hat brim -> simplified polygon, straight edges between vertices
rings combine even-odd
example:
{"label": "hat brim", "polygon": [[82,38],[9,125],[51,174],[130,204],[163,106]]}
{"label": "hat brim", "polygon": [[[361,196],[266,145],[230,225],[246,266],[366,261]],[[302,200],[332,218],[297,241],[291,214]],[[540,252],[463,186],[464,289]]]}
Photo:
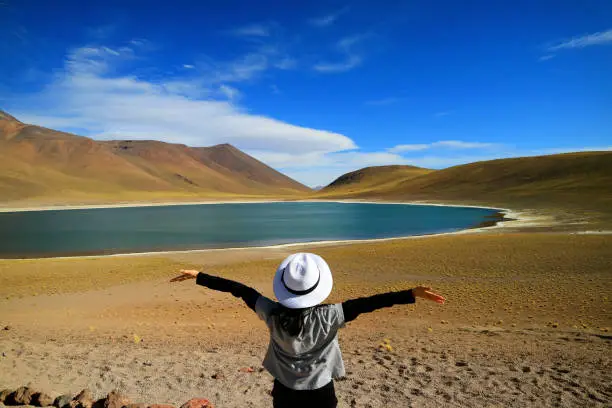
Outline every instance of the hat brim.
{"label": "hat brim", "polygon": [[296,295],[288,291],[282,281],[282,272],[295,255],[289,257],[283,261],[277,270],[274,278],[273,285],[274,293],[279,303],[288,308],[294,309],[307,308],[320,304],[328,297],[331,292],[333,285],[333,280],[331,272],[326,262],[320,257],[313,254],[320,273],[320,277],[318,285],[313,291],[305,295]]}

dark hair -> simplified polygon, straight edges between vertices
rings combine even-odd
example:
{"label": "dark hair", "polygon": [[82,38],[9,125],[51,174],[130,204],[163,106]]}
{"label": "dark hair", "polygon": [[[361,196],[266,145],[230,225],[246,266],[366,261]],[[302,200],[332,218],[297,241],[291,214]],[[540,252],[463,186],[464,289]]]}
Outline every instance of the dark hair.
{"label": "dark hair", "polygon": [[305,319],[316,307],[312,307],[299,309],[292,309],[279,305],[279,307],[273,311],[274,318],[278,318],[279,323],[282,330],[291,336],[297,336],[303,329]]}

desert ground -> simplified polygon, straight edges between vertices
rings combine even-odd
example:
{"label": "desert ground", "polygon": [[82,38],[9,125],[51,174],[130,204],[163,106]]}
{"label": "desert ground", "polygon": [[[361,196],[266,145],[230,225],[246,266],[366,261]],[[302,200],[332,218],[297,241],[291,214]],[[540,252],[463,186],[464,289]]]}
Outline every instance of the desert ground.
{"label": "desert ground", "polygon": [[260,367],[269,340],[265,326],[239,299],[195,285],[194,281],[169,284],[180,268],[196,268],[247,284],[273,298],[271,281],[277,265],[288,254],[299,251],[312,251],[326,258],[336,279],[328,303],[426,284],[447,297],[446,305],[424,303],[394,307],[358,317],[339,332],[348,375],[335,382],[340,407],[407,407],[610,406],[612,402],[612,250],[612,234],[547,230],[534,223],[517,228],[510,223],[503,227],[460,234],[364,243],[166,253],[149,255],[0,261],[0,333],[0,388],[14,388],[28,383],[54,395],[77,392],[87,387],[100,397],[117,388],[136,402],[180,404],[192,397],[208,398],[218,407],[271,407],[272,377]]}

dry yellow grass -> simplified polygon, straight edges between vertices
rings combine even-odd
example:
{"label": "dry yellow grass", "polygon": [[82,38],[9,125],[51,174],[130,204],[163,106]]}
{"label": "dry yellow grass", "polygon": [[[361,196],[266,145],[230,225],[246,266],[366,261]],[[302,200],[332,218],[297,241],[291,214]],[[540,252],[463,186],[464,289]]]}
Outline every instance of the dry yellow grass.
{"label": "dry yellow grass", "polygon": [[154,279],[166,276],[170,271],[179,269],[186,265],[167,259],[155,257],[135,257],[125,258],[103,257],[101,258],[43,259],[21,260],[0,260],[0,297],[8,298],[47,294],[55,294],[80,292],[111,287],[113,286]]}
{"label": "dry yellow grass", "polygon": [[534,208],[556,214],[567,220],[590,221],[593,225],[606,228],[612,225],[612,152],[587,152],[516,158],[485,161],[456,166],[414,177],[395,176],[392,165],[387,171],[384,167],[376,173],[376,179],[382,181],[377,185],[369,181],[363,182],[359,180],[344,184],[341,189],[327,188],[317,193],[312,197],[329,198],[350,198],[407,201],[422,201],[496,206],[506,208]]}
{"label": "dry yellow grass", "polygon": [[[409,288],[418,284],[431,284],[449,299],[443,309],[436,309],[436,322],[446,321],[453,325],[474,325],[511,327],[534,325],[567,328],[598,329],[612,326],[609,289],[612,285],[612,236],[519,233],[515,234],[480,234],[461,236],[445,236],[330,247],[308,248],[326,258],[333,271],[335,283],[330,302],[388,291]],[[255,287],[268,296],[272,296],[270,281],[280,260],[293,249],[268,251],[263,248],[242,262],[240,252],[206,252],[134,257],[75,259],[8,260],[0,262],[0,295],[4,297],[87,291],[135,282],[169,278],[180,268],[206,265],[209,272],[240,281]],[[437,305],[421,304],[414,312],[419,317],[426,317]],[[227,296],[228,314],[243,306]]]}
{"label": "dry yellow grass", "polygon": [[389,166],[377,166],[369,167],[358,170],[342,175],[316,194],[319,197],[324,197],[331,196],[336,197],[349,196],[353,194],[376,194],[381,191],[392,190],[396,188],[402,182],[433,172],[435,170],[426,169],[412,166],[400,165],[393,165]]}

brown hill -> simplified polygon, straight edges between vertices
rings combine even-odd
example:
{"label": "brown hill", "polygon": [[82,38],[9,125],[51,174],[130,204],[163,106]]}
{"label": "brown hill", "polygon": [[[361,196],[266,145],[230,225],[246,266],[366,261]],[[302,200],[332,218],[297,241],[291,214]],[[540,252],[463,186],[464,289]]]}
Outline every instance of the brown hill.
{"label": "brown hill", "polygon": [[194,148],[183,145],[152,141],[95,141],[89,138],[22,123],[0,110],[0,202],[19,200],[47,202],[87,202],[179,199],[205,197],[264,196],[295,196],[311,190],[230,145]]}
{"label": "brown hill", "polygon": [[376,193],[382,190],[391,190],[401,182],[412,179],[416,177],[431,173],[433,170],[404,165],[391,165],[389,166],[376,166],[368,167],[345,174],[341,176],[324,188],[320,190],[319,194],[324,196],[329,195],[337,196],[344,195]]}
{"label": "brown hill", "polygon": [[584,152],[532,157],[526,157],[485,161],[456,166],[408,178],[398,175],[395,182],[391,181],[397,171],[394,167],[378,169],[377,180],[389,180],[373,187],[372,182],[363,176],[363,181],[350,175],[371,172],[371,169],[364,169],[341,177],[317,194],[328,197],[336,196],[334,186],[337,182],[348,179],[353,180],[350,193],[340,189],[337,197],[373,198],[408,200],[451,201],[466,203],[528,206],[537,207],[583,209],[610,213],[612,208],[612,152]]}

